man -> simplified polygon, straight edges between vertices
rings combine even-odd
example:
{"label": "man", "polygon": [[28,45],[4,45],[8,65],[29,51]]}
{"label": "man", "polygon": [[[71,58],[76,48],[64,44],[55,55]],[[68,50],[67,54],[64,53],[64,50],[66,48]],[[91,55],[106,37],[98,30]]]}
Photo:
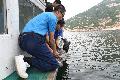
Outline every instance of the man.
{"label": "man", "polygon": [[[58,21],[56,29],[54,36],[56,44],[57,49],[63,48],[61,49],[65,50],[66,54],[68,52],[70,43],[66,38],[64,40],[63,35],[63,28],[65,23],[64,18],[63,19]],[[63,43],[65,45],[62,45],[62,41]],[[59,40],[59,38],[60,38],[60,39]]]}
{"label": "man", "polygon": [[[48,71],[52,71],[58,68],[59,66],[59,64],[57,60],[55,59],[60,58],[59,53],[57,52],[54,38],[54,34],[56,27],[57,21],[62,19],[63,18],[66,11],[64,6],[63,5],[59,5],[55,7],[53,12],[44,12],[38,15],[29,21],[24,28],[23,31],[19,37],[19,44],[20,48],[33,56],[31,59],[28,59],[24,58],[24,61],[31,65],[31,66],[35,67],[41,71],[45,72]],[[50,42],[49,47],[46,43],[46,34],[48,33],[50,34],[49,39],[49,44]],[[50,49],[54,50],[52,51],[52,53]],[[19,69],[16,70],[19,72]],[[20,76],[22,77],[21,74]]]}
{"label": "man", "polygon": [[56,30],[54,35],[56,46],[59,50],[60,46],[59,48],[60,45],[60,43],[62,47],[62,42],[58,39],[62,37],[63,37],[63,29],[65,22],[63,17],[63,19],[58,21],[57,23]]}
{"label": "man", "polygon": [[[65,22],[63,18],[61,21],[60,19],[57,23],[55,31],[54,36],[56,47],[57,50],[59,47],[59,41],[58,37],[60,36],[63,37],[63,29]],[[48,33],[46,36],[46,41],[48,44],[49,46],[49,38],[50,34]]]}

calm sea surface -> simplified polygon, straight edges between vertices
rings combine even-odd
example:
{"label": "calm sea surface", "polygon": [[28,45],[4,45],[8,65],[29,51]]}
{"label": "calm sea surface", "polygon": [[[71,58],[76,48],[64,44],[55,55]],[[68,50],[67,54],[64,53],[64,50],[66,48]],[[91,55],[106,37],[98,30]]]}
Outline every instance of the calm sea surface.
{"label": "calm sea surface", "polygon": [[64,35],[71,43],[69,51],[67,54],[67,58],[65,62],[64,60],[64,65],[63,67],[59,69],[56,80],[120,80],[120,31],[118,30],[114,30],[116,31],[103,31],[85,32],[68,32]]}

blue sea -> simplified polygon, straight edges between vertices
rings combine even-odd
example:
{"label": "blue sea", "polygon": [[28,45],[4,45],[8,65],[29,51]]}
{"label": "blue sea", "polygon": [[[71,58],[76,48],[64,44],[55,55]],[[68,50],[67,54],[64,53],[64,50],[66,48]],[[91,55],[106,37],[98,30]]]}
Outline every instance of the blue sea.
{"label": "blue sea", "polygon": [[69,51],[68,51],[66,60],[63,62],[64,66],[60,68],[59,69],[58,71],[56,80],[120,80],[120,31],[118,30],[109,30],[105,31],[100,31],[82,32],[68,32],[64,33],[64,37],[68,39],[71,42]]}

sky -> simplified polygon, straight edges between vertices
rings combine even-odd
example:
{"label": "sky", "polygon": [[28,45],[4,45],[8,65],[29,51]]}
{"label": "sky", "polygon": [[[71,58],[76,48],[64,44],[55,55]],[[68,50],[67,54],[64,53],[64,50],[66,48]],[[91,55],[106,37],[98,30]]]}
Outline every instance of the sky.
{"label": "sky", "polygon": [[[66,20],[76,15],[85,11],[94,6],[103,1],[104,0],[61,0],[61,3],[65,6],[66,10],[65,17],[64,16],[65,20]],[[47,0],[47,1],[52,3],[53,2],[55,1],[53,0]]]}

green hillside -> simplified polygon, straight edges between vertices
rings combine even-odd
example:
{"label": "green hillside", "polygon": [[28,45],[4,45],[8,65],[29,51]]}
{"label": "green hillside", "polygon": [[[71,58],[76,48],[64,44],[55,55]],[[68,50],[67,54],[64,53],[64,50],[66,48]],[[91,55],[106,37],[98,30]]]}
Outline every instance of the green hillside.
{"label": "green hillside", "polygon": [[75,28],[80,29],[102,29],[114,27],[115,24],[119,23],[120,19],[120,0],[103,0],[102,2],[95,6],[82,13],[80,13],[71,18],[67,20],[66,19],[66,23],[65,28],[73,29],[77,29]]}

